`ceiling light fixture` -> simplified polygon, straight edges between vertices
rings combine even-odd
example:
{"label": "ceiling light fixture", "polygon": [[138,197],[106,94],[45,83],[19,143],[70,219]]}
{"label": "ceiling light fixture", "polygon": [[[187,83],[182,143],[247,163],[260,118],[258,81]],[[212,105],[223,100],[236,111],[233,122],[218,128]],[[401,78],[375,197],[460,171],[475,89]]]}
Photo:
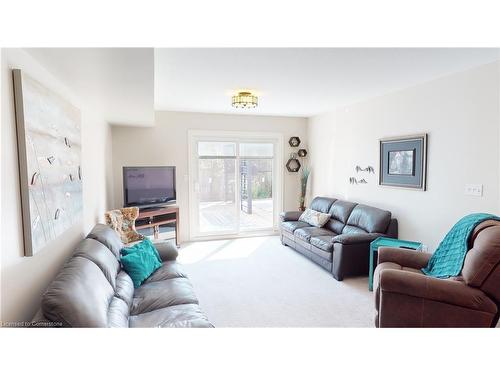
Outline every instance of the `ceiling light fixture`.
{"label": "ceiling light fixture", "polygon": [[258,100],[257,96],[252,95],[250,92],[239,92],[238,94],[232,97],[232,106],[235,108],[256,108],[258,104]]}

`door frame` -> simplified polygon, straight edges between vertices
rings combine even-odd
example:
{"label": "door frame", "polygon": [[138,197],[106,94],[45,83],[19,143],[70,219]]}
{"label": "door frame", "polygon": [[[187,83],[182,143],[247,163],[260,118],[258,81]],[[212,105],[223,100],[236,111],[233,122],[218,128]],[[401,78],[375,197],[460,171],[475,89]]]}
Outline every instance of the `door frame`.
{"label": "door frame", "polygon": [[[278,221],[279,214],[282,210],[284,198],[283,189],[283,134],[279,133],[271,132],[231,131],[205,130],[199,130],[189,129],[188,134],[188,179],[189,191],[188,195],[189,209],[189,241],[208,239],[234,238],[276,234],[278,227]],[[241,143],[246,141],[251,142],[272,142],[275,146],[274,150],[273,169],[273,187],[272,191],[273,197],[273,226],[271,230],[243,231],[236,233],[199,234],[194,231],[195,225],[199,225],[196,221],[198,217],[198,207],[196,207],[195,186],[194,168],[198,167],[198,158],[196,145],[198,141],[204,140],[211,141],[231,141]],[[240,175],[236,177],[237,210],[239,210],[240,190]],[[236,172],[239,173],[239,165],[236,165]],[[237,160],[239,160],[239,150],[237,150]]]}

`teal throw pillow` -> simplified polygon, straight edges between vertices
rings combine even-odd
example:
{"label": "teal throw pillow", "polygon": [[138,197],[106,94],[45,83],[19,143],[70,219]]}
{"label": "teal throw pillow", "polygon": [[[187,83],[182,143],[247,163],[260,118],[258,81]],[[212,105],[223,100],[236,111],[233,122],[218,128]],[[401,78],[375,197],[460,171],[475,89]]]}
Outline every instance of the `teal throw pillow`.
{"label": "teal throw pillow", "polygon": [[123,267],[132,280],[135,288],[137,288],[153,273],[162,265],[157,251],[149,240],[145,240],[131,247],[122,249],[121,252],[122,256],[121,261]]}
{"label": "teal throw pillow", "polygon": [[122,256],[125,256],[130,254],[138,250],[144,250],[149,251],[153,253],[161,264],[162,260],[156,248],[152,242],[152,241],[147,238],[144,239],[144,240],[132,246],[127,247],[123,247],[120,252]]}

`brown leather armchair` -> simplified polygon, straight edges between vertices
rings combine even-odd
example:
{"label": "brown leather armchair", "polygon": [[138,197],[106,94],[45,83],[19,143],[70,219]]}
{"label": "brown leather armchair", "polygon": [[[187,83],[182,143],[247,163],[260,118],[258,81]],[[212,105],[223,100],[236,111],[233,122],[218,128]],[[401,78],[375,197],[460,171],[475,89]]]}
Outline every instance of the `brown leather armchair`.
{"label": "brown leather armchair", "polygon": [[470,249],[466,256],[461,274],[457,277],[442,279],[427,276],[419,270],[427,265],[431,254],[397,248],[383,247],[379,248],[378,263],[374,276],[374,290],[376,314],[375,319],[375,327],[495,327],[498,321],[500,312],[500,222],[490,220],[482,223],[475,228],[470,240]]}

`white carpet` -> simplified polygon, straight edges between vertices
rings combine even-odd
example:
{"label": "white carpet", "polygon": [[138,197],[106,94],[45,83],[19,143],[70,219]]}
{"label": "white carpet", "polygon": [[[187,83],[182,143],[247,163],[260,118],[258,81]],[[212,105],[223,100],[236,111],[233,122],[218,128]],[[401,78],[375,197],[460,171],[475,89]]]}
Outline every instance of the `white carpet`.
{"label": "white carpet", "polygon": [[374,307],[372,293],[368,291],[368,277],[347,278],[340,282],[336,281],[331,274],[293,250],[280,244],[279,236],[268,236],[227,240],[188,243],[181,248],[179,258],[192,282],[202,307],[211,322],[217,327],[373,327]]}

